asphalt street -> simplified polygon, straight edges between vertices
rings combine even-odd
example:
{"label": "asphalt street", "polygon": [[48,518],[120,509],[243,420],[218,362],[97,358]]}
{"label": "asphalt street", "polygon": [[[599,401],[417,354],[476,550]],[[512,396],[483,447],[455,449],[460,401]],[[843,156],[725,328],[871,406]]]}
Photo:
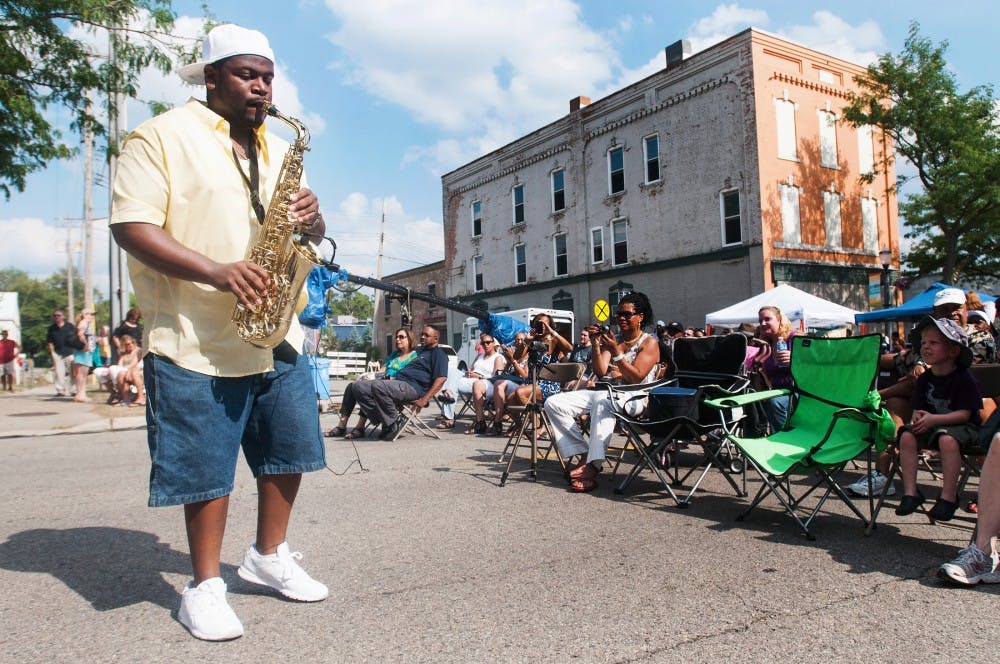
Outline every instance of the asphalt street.
{"label": "asphalt street", "polygon": [[[713,470],[689,510],[676,509],[646,472],[626,496],[615,495],[607,475],[593,494],[569,494],[556,461],[543,463],[537,482],[528,478],[526,460],[518,460],[507,486],[499,487],[501,438],[449,432],[440,440],[408,436],[396,442],[328,440],[328,470],[306,476],[290,529],[290,547],[303,553],[302,565],[332,589],[328,601],[310,605],[285,601],[240,580],[234,572],[254,534],[255,484],[244,466],[238,472],[223,555],[231,604],[247,628],[245,637],[225,644],[195,641],[173,617],[190,571],[180,508],[147,508],[148,455],[141,421],[128,427],[98,426],[74,434],[73,425],[27,431],[1,437],[0,612],[3,617],[0,660],[7,662],[143,661],[522,662],[915,661],[951,661],[995,654],[997,585],[970,589],[943,586],[935,577],[935,568],[968,542],[974,521],[963,513],[954,523],[932,525],[918,515],[899,519],[888,509],[870,538],[843,507],[830,503],[815,523],[817,541],[807,541],[772,501],[740,523],[733,519],[744,505]],[[0,398],[0,428],[9,433],[26,418],[15,419],[14,396]],[[323,415],[325,429],[335,418]]]}

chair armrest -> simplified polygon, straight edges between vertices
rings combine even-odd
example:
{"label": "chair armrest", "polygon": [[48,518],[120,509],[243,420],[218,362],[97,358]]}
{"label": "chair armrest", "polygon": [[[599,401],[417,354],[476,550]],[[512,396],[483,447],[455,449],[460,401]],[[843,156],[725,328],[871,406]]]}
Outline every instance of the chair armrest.
{"label": "chair armrest", "polygon": [[773,389],[768,391],[746,393],[706,400],[703,403],[709,406],[720,410],[724,410],[747,405],[767,400],[778,396],[789,395],[793,392],[788,389]]}

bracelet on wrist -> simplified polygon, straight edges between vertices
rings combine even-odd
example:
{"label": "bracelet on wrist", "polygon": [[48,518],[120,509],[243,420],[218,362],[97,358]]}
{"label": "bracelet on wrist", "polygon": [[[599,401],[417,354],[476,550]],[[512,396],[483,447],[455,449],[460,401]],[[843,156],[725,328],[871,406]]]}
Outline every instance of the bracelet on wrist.
{"label": "bracelet on wrist", "polygon": [[613,362],[618,362],[626,358],[624,353],[619,353],[619,354],[611,358],[612,363]]}

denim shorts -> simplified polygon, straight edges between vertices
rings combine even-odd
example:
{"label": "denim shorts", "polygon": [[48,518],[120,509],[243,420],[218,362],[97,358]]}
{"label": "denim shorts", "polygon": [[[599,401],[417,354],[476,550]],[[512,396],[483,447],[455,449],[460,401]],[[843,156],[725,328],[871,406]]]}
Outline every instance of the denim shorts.
{"label": "denim shorts", "polygon": [[165,357],[148,353],[144,359],[144,378],[147,395],[147,437],[151,460],[149,507],[156,507],[200,502],[228,495],[233,490],[237,458],[241,447],[253,475],[294,474],[319,470],[325,467],[325,454],[316,403],[316,394],[307,358],[296,353],[294,362],[274,359],[274,371],[242,377],[218,377],[205,375],[182,368]]}

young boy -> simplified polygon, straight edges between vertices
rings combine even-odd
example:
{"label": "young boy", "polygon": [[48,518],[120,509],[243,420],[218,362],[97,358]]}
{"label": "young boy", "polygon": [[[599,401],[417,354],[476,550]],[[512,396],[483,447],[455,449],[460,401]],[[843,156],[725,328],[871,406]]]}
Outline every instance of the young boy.
{"label": "young boy", "polygon": [[978,386],[968,369],[972,362],[972,354],[964,329],[951,319],[926,317],[915,327],[915,333],[920,335],[920,358],[931,367],[917,378],[912,399],[913,413],[910,424],[901,429],[899,439],[900,467],[904,493],[895,513],[900,516],[910,515],[923,504],[924,498],[916,486],[918,449],[935,448],[940,452],[943,480],[942,493],[928,514],[934,520],[945,521],[952,519],[958,503],[957,488],[961,465],[961,449],[978,441],[979,411],[982,406],[982,397]]}

